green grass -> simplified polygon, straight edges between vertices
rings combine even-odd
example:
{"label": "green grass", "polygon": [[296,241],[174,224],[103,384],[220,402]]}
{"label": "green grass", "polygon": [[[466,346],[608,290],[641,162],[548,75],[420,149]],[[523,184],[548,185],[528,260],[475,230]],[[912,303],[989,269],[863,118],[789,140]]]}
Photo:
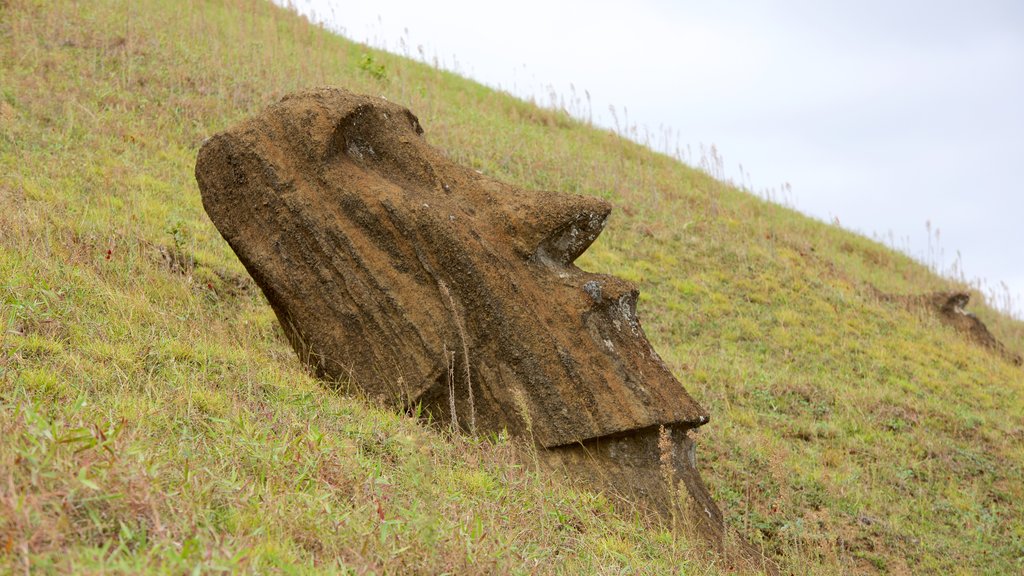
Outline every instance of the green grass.
{"label": "green grass", "polygon": [[[420,116],[429,140],[456,160],[516,185],[602,196],[617,206],[607,231],[579,264],[639,282],[640,315],[655,346],[713,420],[699,432],[699,465],[732,526],[794,573],[1020,573],[1024,563],[1024,374],[928,316],[874,300],[869,286],[904,294],[952,287],[925,267],[872,241],[755,198],[670,159],[560,113],[530,105],[448,73],[340,39],[269,3],[235,1],[56,2],[0,0],[0,498],[0,570],[14,572],[203,572],[721,573],[721,562],[648,521],[610,495],[597,495],[522,466],[517,444],[505,438],[456,438],[319,384],[301,369],[265,302],[203,212],[192,172],[201,141],[297,88],[334,84],[406,104]],[[977,312],[1010,348],[1024,351],[1024,325],[976,303]]]}

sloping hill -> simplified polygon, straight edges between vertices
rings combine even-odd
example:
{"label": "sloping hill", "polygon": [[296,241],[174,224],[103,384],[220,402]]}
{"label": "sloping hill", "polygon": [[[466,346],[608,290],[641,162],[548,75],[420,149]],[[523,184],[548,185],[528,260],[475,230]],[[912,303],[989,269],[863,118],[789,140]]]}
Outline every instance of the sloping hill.
{"label": "sloping hill", "polygon": [[[0,566],[12,571],[287,571],[558,572],[714,573],[722,568],[690,542],[651,525],[610,496],[591,494],[523,468],[510,440],[455,437],[323,387],[302,371],[264,301],[202,210],[192,170],[201,140],[295,89],[328,84],[385,96],[416,111],[430,140],[457,161],[521,186],[603,196],[617,206],[606,231],[579,265],[625,277],[641,285],[640,316],[656,348],[713,419],[698,435],[700,467],[732,525],[795,573],[1017,573],[1024,564],[1024,371],[959,336],[929,314],[877,299],[874,292],[921,293],[951,287],[924,267],[876,243],[772,205],[608,133],[427,66],[348,43],[266,3],[235,1],[50,2],[0,1],[0,458]],[[978,305],[977,313],[1009,348],[1024,351],[1024,325]]]}

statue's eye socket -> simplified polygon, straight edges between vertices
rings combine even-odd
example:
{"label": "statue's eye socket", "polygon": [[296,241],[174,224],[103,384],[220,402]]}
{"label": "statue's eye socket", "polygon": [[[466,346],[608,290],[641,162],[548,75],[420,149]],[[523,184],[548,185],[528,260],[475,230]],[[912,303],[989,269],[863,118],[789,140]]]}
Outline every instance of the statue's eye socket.
{"label": "statue's eye socket", "polygon": [[[325,150],[325,162],[340,154],[345,154],[356,160],[364,160],[368,156],[376,156],[407,139],[408,133],[406,127],[418,136],[424,133],[417,117],[409,111],[403,109],[401,118],[405,118],[405,125],[395,117],[393,112],[376,105],[364,103],[354,108],[338,121]],[[396,156],[415,154],[413,150],[404,147],[401,154],[392,154]]]}
{"label": "statue's eye socket", "polygon": [[374,104],[364,103],[354,108],[338,121],[326,147],[324,163],[329,164],[339,161],[350,161],[362,169],[375,172],[380,176],[400,187],[414,189],[424,186],[438,191],[443,185],[432,165],[429,148],[423,140],[415,137],[423,132],[416,117],[405,109],[399,114],[393,109]]}

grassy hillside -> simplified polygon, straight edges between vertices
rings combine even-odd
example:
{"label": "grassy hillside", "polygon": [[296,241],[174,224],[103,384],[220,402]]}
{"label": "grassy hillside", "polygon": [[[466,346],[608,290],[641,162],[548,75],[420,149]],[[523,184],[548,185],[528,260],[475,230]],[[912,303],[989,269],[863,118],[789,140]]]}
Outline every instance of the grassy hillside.
{"label": "grassy hillside", "polygon": [[[651,524],[611,496],[589,493],[521,466],[512,440],[456,437],[323,387],[302,371],[261,295],[204,214],[192,172],[201,141],[297,88],[335,84],[402,102],[419,115],[429,140],[457,161],[521,186],[603,196],[617,205],[605,234],[579,263],[583,268],[623,276],[641,285],[640,316],[656,348],[713,420],[698,433],[700,468],[732,525],[794,573],[1021,573],[1024,565],[1024,372],[962,338],[930,316],[876,300],[870,287],[901,294],[950,287],[924,267],[873,242],[758,199],[620,138],[432,68],[342,40],[266,3],[239,0],[95,2],[0,0],[0,570],[12,572],[223,571],[489,573],[719,573],[725,569],[693,543]],[[976,312],[1011,349],[1024,351],[1024,325],[976,304]]]}

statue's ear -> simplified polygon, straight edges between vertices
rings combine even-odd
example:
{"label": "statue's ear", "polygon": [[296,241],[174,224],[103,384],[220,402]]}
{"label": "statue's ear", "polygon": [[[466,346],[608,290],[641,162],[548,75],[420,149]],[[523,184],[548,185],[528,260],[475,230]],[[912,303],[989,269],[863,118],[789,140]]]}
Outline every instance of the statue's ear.
{"label": "statue's ear", "polygon": [[607,201],[591,197],[542,192],[518,191],[516,197],[507,199],[508,210],[504,215],[509,219],[505,223],[516,244],[518,250],[523,257],[534,261],[561,266],[569,265],[585,252],[603,230],[612,207]]}

